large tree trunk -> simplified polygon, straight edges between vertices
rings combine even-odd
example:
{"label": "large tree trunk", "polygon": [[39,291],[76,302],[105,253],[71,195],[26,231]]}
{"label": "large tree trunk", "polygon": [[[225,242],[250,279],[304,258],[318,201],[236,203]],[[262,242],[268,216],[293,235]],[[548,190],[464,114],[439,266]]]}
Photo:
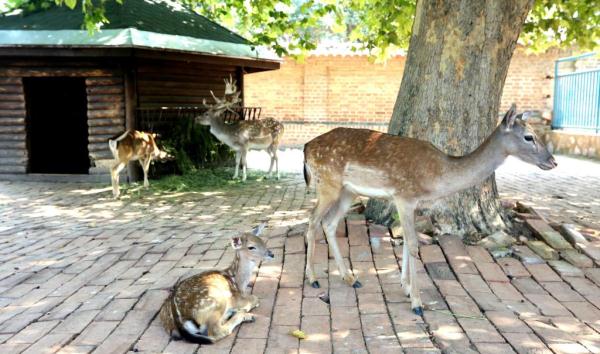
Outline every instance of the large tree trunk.
{"label": "large tree trunk", "polygon": [[[418,0],[406,64],[401,85],[389,127],[390,133],[429,141],[446,153],[453,155],[463,155],[475,149],[489,136],[497,124],[498,112],[502,90],[512,54],[522,26],[534,0]],[[482,184],[424,207],[424,212],[432,217],[433,222],[443,233],[468,234],[473,232],[490,233],[505,226],[502,210],[497,200],[496,185],[493,176]],[[378,222],[386,223],[391,220],[387,204],[379,201],[370,201],[366,215]]]}

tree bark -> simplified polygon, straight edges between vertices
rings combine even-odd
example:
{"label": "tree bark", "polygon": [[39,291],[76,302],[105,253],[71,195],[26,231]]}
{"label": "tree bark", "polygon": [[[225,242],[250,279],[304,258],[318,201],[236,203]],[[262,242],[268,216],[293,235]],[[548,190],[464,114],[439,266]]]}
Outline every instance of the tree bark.
{"label": "tree bark", "polygon": [[[418,0],[404,74],[388,130],[392,134],[411,137],[429,141],[443,151],[451,155],[464,155],[474,150],[491,134],[498,121],[498,112],[502,90],[511,58],[522,26],[533,4],[533,0],[491,0],[483,1],[461,0]],[[495,180],[492,176],[481,184],[431,204],[421,206],[424,213],[430,216],[441,232],[463,235],[475,232],[487,234],[506,227],[502,210],[498,202]],[[393,210],[386,203],[371,200],[367,209],[367,217],[381,223],[389,223]]]}

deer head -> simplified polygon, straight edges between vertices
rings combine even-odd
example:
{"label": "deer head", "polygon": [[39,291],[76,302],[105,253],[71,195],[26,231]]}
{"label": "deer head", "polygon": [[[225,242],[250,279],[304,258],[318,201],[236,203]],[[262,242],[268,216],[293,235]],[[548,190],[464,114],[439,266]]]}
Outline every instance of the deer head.
{"label": "deer head", "polygon": [[210,92],[216,104],[211,105],[207,104],[205,99],[203,99],[203,106],[208,109],[205,113],[195,118],[195,123],[203,125],[210,125],[214,119],[220,118],[225,111],[229,111],[238,114],[232,108],[241,101],[240,96],[241,92],[237,90],[236,81],[232,79],[230,74],[229,80],[224,78],[225,86],[225,90],[224,97],[221,99],[216,96],[212,90]]}
{"label": "deer head", "polygon": [[232,237],[231,244],[241,258],[257,263],[264,259],[273,259],[274,257],[273,253],[268,249],[263,239],[259,237],[266,226],[266,223],[262,223],[259,227],[254,228],[252,232],[248,232]]}
{"label": "deer head", "polygon": [[523,161],[537,166],[543,170],[550,170],[557,166],[555,159],[532,129],[523,119],[529,115],[529,111],[519,114],[516,113],[516,106],[514,103],[507,112],[504,117],[501,124],[501,132],[504,145],[508,154],[515,156]]}
{"label": "deer head", "polygon": [[156,139],[160,138],[160,134],[156,133],[147,133],[148,136],[152,138],[154,148],[152,151],[152,156],[154,160],[162,162],[170,161],[175,159],[175,157],[167,152],[167,151],[160,149],[156,143]]}

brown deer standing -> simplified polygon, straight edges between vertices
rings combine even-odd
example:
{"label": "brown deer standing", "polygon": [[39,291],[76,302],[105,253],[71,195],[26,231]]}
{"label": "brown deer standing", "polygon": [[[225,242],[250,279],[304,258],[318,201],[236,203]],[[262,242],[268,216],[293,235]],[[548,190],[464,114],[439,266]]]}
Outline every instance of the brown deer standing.
{"label": "brown deer standing", "polygon": [[120,194],[119,185],[119,172],[126,166],[128,162],[138,160],[144,172],[144,187],[149,187],[148,176],[149,166],[153,159],[160,160],[164,160],[173,158],[165,152],[160,150],[155,142],[156,134],[143,132],[134,130],[129,130],[114,139],[109,139],[108,144],[115,160],[111,168],[111,179],[114,198],[118,198]]}
{"label": "brown deer standing", "polygon": [[192,342],[207,344],[213,343],[231,334],[236,327],[243,322],[254,322],[254,316],[248,312],[259,305],[259,300],[256,296],[248,294],[247,287],[252,275],[254,267],[264,259],[273,259],[273,253],[267,248],[265,243],[259,236],[265,226],[264,222],[250,233],[246,233],[232,238],[232,246],[236,251],[236,255],[230,267],[222,271],[214,270],[201,273],[179,282],[164,303],[160,311],[160,317],[164,327],[170,335],[182,337]]}
{"label": "brown deer standing", "polygon": [[337,128],[314,139],[305,145],[305,178],[308,186],[312,178],[315,182],[318,201],[309,221],[309,227],[306,235],[307,249],[306,274],[312,286],[319,287],[313,269],[314,237],[316,227],[322,223],[326,237],[341,275],[347,284],[360,288],[360,283],[346,267],[336,242],[335,231],[339,220],[346,213],[356,195],[390,200],[394,203],[400,215],[405,241],[401,281],[405,293],[411,297],[411,307],[416,314],[422,315],[422,306],[416,276],[415,260],[418,255],[418,243],[414,227],[414,212],[419,201],[441,198],[476,184],[491,175],[502,163],[508,155],[513,155],[544,170],[552,169],[557,165],[553,157],[528,125],[516,115],[516,108],[514,104],[504,117],[503,121],[487,139],[474,151],[466,156],[458,157],[446,155],[428,142],[361,129]]}
{"label": "brown deer standing", "polygon": [[237,89],[236,82],[230,77],[229,81],[225,79],[225,97],[222,99],[217,98],[211,90],[211,93],[217,104],[212,105],[208,105],[204,102],[207,111],[195,120],[198,124],[210,126],[210,131],[218,140],[227,145],[236,152],[236,161],[235,172],[233,178],[238,178],[240,162],[242,167],[242,180],[245,181],[247,177],[247,164],[246,160],[247,152],[251,149],[262,150],[266,150],[271,159],[268,174],[271,178],[274,165],[276,169],[276,178],[280,179],[278,159],[278,146],[284,131],[283,124],[271,118],[267,118],[263,120],[239,120],[232,123],[225,123],[223,115],[226,110],[238,114],[231,108],[241,101],[239,97],[240,93]]}

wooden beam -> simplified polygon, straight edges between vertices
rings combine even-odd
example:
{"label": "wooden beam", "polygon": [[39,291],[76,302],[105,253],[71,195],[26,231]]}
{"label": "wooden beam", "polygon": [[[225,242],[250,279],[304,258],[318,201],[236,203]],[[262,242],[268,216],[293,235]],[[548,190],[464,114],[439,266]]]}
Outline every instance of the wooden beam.
{"label": "wooden beam", "polygon": [[25,118],[25,110],[21,109],[1,109],[0,107],[0,119],[1,117],[14,118]]}
{"label": "wooden beam", "polygon": [[108,134],[106,135],[99,135],[89,136],[88,139],[88,145],[92,143],[97,143],[108,144],[108,139],[114,137],[114,134]]}
{"label": "wooden beam", "polygon": [[24,110],[25,108],[25,102],[23,101],[18,101],[20,102],[14,101],[3,101],[4,97],[0,94],[0,109],[3,110],[20,110],[20,109]]}
{"label": "wooden beam", "polygon": [[121,120],[122,122],[121,126],[123,127],[125,122],[124,117],[125,119],[125,109],[118,107],[114,109],[94,109],[88,107],[88,123],[89,125],[91,120],[117,119]]}
{"label": "wooden beam", "polygon": [[114,76],[118,74],[117,70],[107,69],[80,68],[56,67],[4,67],[0,69],[0,76],[11,77],[53,77],[57,76],[76,77],[87,77],[91,76],[100,77],[107,77]]}
{"label": "wooden beam", "polygon": [[13,126],[5,125],[0,125],[0,134],[10,134],[25,133],[25,125],[11,125]]}
{"label": "wooden beam", "polygon": [[89,135],[110,135],[114,136],[119,134],[123,132],[123,131],[122,127],[111,125],[113,126],[90,126],[88,127],[88,131]]}
{"label": "wooden beam", "polygon": [[207,55],[198,53],[195,54],[186,52],[168,51],[160,51],[148,49],[135,49],[133,55],[138,58],[169,60],[203,63],[210,64],[223,65],[244,66],[257,69],[258,71],[269,70],[275,70],[280,68],[280,62],[275,60],[227,57],[225,56]]}
{"label": "wooden beam", "polygon": [[4,141],[0,140],[0,149],[4,149],[8,150],[11,149],[26,149],[26,145],[25,140],[17,141]]}
{"label": "wooden beam", "polygon": [[245,103],[244,97],[245,93],[244,86],[244,71],[243,67],[238,67],[236,71],[236,79],[238,83],[238,88],[241,92],[240,96],[241,100],[241,106],[244,107],[244,101]]}
{"label": "wooden beam", "polygon": [[25,118],[23,117],[19,118],[1,117],[0,118],[0,126],[14,126],[16,125],[21,126],[25,126]]}
{"label": "wooden beam", "polygon": [[28,47],[2,48],[0,51],[0,57],[70,57],[76,57],[74,58],[85,57],[97,58],[104,57],[131,57],[133,50],[132,48],[67,48],[45,47],[38,46],[34,47]]}
{"label": "wooden beam", "polygon": [[37,47],[21,47],[7,48],[5,47],[0,49],[0,57],[9,58],[16,57],[23,58],[42,57],[65,58],[86,58],[98,60],[99,59],[116,58],[119,60],[127,60],[131,57],[153,59],[203,63],[220,65],[227,64],[237,66],[245,66],[248,72],[255,72],[269,70],[276,70],[280,68],[280,62],[275,60],[220,56],[218,55],[209,55],[205,53],[193,53],[184,51],[155,49],[123,48],[83,48],[69,47],[65,48],[47,47],[35,46]]}
{"label": "wooden beam", "polygon": [[0,174],[6,173],[9,174],[14,174],[18,173],[19,174],[24,174],[26,171],[26,166],[24,165],[0,165]]}
{"label": "wooden beam", "polygon": [[27,151],[26,149],[0,149],[0,157],[12,157],[25,158],[28,156]]}
{"label": "wooden beam", "polygon": [[[127,64],[124,68],[125,103],[125,126],[127,130],[135,130],[137,127],[135,114],[137,106],[137,92],[135,72],[134,68]],[[129,162],[127,168],[128,174],[130,181],[136,181],[140,179],[140,175],[133,162]]]}

